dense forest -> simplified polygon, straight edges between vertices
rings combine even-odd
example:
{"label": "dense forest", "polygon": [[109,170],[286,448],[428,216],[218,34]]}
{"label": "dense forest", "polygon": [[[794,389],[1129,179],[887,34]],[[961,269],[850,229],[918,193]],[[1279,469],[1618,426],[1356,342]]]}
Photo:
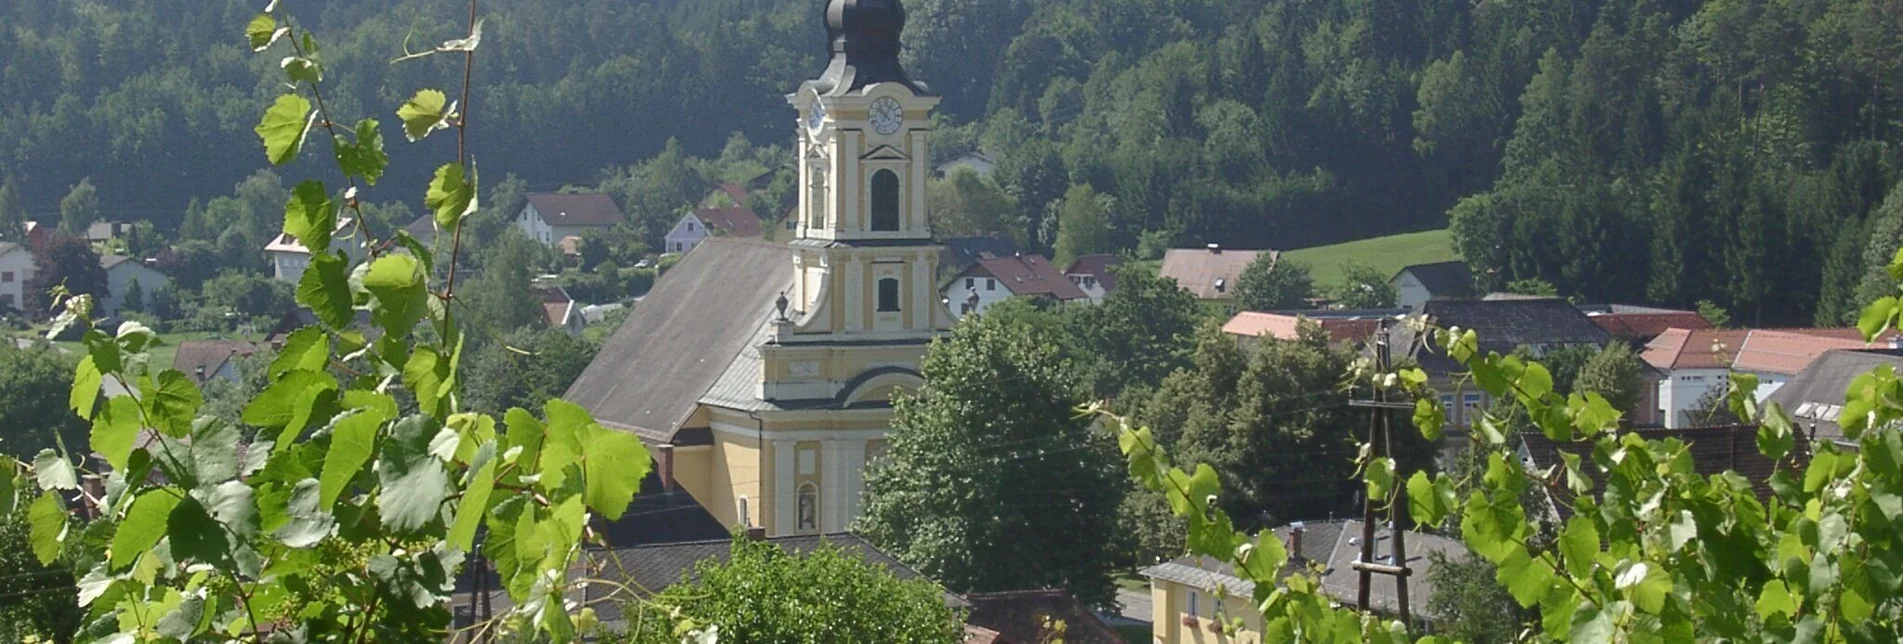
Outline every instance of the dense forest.
{"label": "dense forest", "polygon": [[[1903,224],[1903,193],[1884,203],[1903,169],[1903,0],[908,0],[907,66],[943,96],[940,155],[981,148],[1001,162],[993,180],[1013,210],[997,220],[1037,247],[1055,245],[1063,198],[1073,185],[1089,185],[1108,222],[1108,244],[1129,249],[1219,241],[1232,246],[1291,248],[1453,224],[1460,249],[1491,286],[1537,276],[1580,298],[1685,305],[1711,299],[1747,323],[1841,322],[1872,261],[1893,251]],[[720,157],[736,131],[763,148],[785,144],[793,129],[782,94],[821,68],[820,0],[522,0],[490,4],[472,97],[474,146],[486,175],[516,174],[528,190],[613,183],[658,154]],[[30,214],[50,216],[70,187],[90,176],[104,216],[152,220],[162,232],[180,228],[191,200],[229,194],[261,165],[250,130],[273,87],[234,29],[262,0],[10,0],[0,13],[0,180]],[[380,111],[419,86],[446,86],[459,77],[449,59],[389,65],[402,51],[457,36],[435,17],[457,14],[457,0],[302,0],[326,40],[327,96],[340,114],[391,119]],[[420,176],[390,176],[371,200],[416,202]],[[399,168],[424,169],[401,155],[445,155],[438,143],[392,146]]]}

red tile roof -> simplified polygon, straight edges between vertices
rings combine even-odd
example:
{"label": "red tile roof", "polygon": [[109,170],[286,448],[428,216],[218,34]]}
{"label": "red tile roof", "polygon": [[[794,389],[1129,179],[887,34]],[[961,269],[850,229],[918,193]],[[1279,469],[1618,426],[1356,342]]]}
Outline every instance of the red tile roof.
{"label": "red tile roof", "polygon": [[252,355],[259,350],[259,345],[245,341],[209,340],[183,341],[176,350],[171,367],[201,385],[219,372],[225,364],[235,357]]}
{"label": "red tile roof", "polygon": [[543,287],[539,286],[531,289],[540,299],[545,312],[546,320],[550,327],[557,328],[565,327],[574,308],[574,302],[564,289],[558,286]]}
{"label": "red tile roof", "polygon": [[1249,337],[1268,337],[1284,340],[1297,340],[1299,323],[1305,319],[1319,325],[1333,343],[1360,342],[1372,337],[1379,328],[1380,318],[1307,318],[1298,314],[1244,312],[1237,315],[1224,325],[1223,330],[1227,334]]}
{"label": "red tile roof", "polygon": [[762,233],[762,223],[759,217],[750,209],[743,206],[736,207],[701,209],[694,211],[695,216],[708,228],[720,231],[726,235],[740,237],[759,237]]}
{"label": "red tile roof", "polygon": [[1657,337],[1669,329],[1703,330],[1712,328],[1708,320],[1694,312],[1670,312],[1668,313],[1610,313],[1591,315],[1593,322],[1612,335],[1620,337],[1648,339]]}
{"label": "red tile roof", "polygon": [[1034,254],[1006,257],[993,257],[980,260],[965,274],[994,277],[1014,295],[1025,296],[1048,296],[1061,301],[1088,299],[1087,295],[1063,273],[1057,270],[1046,258]]}
{"label": "red tile roof", "polygon": [[1268,253],[1272,261],[1277,261],[1280,252],[1271,250],[1262,251],[1221,249],[1217,248],[1169,249],[1165,255],[1160,271],[1162,277],[1173,279],[1182,287],[1190,291],[1200,299],[1209,300],[1232,299],[1237,279],[1245,268],[1262,253]]}
{"label": "red tile roof", "polygon": [[1802,371],[1825,352],[1835,349],[1859,349],[1867,346],[1860,336],[1852,339],[1779,331],[1754,331],[1748,335],[1738,352],[1732,367],[1736,370],[1794,375]]}
{"label": "red tile roof", "polygon": [[732,183],[727,183],[720,186],[720,190],[728,196],[733,202],[735,206],[747,206],[748,192],[745,186]]}
{"label": "red tile roof", "polygon": [[[1873,346],[1864,342],[1860,331],[1853,328],[1805,328],[1752,330],[1671,328],[1664,331],[1647,344],[1641,356],[1649,365],[1662,370],[1683,369],[1732,369],[1796,375],[1824,352],[1835,349],[1855,349]],[[1892,332],[1878,339],[1878,347],[1899,336]]]}

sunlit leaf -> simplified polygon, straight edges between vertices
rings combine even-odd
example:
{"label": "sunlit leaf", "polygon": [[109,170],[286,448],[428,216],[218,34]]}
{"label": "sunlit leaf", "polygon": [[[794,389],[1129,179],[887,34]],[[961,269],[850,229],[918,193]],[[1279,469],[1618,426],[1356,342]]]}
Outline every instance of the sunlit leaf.
{"label": "sunlit leaf", "polygon": [[138,556],[156,545],[165,535],[168,518],[183,496],[183,492],[174,488],[154,488],[141,493],[133,502],[114,534],[111,542],[110,565],[113,570],[121,570],[132,563]]}
{"label": "sunlit leaf", "polygon": [[350,288],[348,262],[341,254],[317,253],[312,256],[310,263],[298,283],[295,294],[297,302],[307,307],[320,322],[333,329],[347,328],[354,318],[353,299]]}
{"label": "sunlit leaf", "polygon": [[447,98],[442,91],[426,89],[418,92],[397,110],[397,114],[404,124],[406,137],[413,142],[420,140],[432,132],[447,126]]}
{"label": "sunlit leaf", "polygon": [[272,106],[266,112],[255,130],[262,142],[268,159],[273,165],[283,165],[297,157],[315,117],[309,101],[295,94],[286,94],[278,97]]}
{"label": "sunlit leaf", "polygon": [[31,547],[35,556],[42,565],[50,565],[58,558],[68,529],[69,517],[63,500],[59,494],[50,493],[41,495],[29,507],[28,516]]}
{"label": "sunlit leaf", "polygon": [[337,208],[323,182],[315,180],[307,180],[296,185],[285,207],[283,231],[292,236],[301,244],[315,254],[327,253],[330,247],[333,233],[337,227]]}
{"label": "sunlit leaf", "polygon": [[451,162],[442,166],[437,170],[426,192],[425,205],[432,209],[437,229],[441,231],[453,231],[463,218],[474,212],[478,208],[477,189],[472,177],[466,179],[463,165]]}

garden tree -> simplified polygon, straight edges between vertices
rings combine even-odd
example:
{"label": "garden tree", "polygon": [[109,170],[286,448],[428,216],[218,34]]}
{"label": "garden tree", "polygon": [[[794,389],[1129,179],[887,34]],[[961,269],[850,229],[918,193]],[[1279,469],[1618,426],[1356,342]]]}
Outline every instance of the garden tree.
{"label": "garden tree", "polygon": [[4,181],[0,181],[0,240],[24,243],[24,224],[27,219],[27,214],[21,199],[20,190],[14,177],[8,176]]}
{"label": "garden tree", "polygon": [[1112,446],[1088,418],[1073,411],[1085,399],[1061,350],[1060,327],[1027,304],[1006,304],[960,323],[950,336],[933,344],[920,365],[925,381],[916,395],[899,399],[884,462],[867,473],[864,512],[853,529],[905,563],[956,592],[983,592],[1046,587],[1063,588],[1090,605],[1107,605],[1113,600],[1118,531],[1115,513],[1123,496]]}
{"label": "garden tree", "polygon": [[616,169],[599,184],[601,191],[613,196],[640,234],[642,242],[650,248],[663,247],[665,234],[677,221],[684,210],[693,206],[714,187],[716,182],[700,173],[676,139],[669,139],[659,155],[634,167]]}
{"label": "garden tree", "polygon": [[1506,283],[1505,292],[1512,294],[1543,297],[1558,297],[1559,293],[1556,287],[1550,282],[1541,278],[1526,278]]}
{"label": "garden tree", "polygon": [[1349,309],[1379,309],[1394,307],[1399,293],[1388,276],[1369,265],[1358,262],[1350,261],[1342,264],[1342,282],[1330,292],[1335,305]]}
{"label": "garden tree", "polygon": [[584,231],[577,248],[580,258],[579,268],[583,271],[589,271],[608,259],[611,252],[608,242],[604,234],[594,228]]}
{"label": "garden tree", "polygon": [[105,271],[100,265],[98,256],[83,238],[56,233],[48,236],[33,248],[35,274],[25,282],[24,309],[29,315],[42,316],[53,312],[54,298],[50,295],[56,287],[62,287],[69,293],[104,297],[108,293],[109,285]]}
{"label": "garden tree", "polygon": [[1075,352],[1083,378],[1094,397],[1112,397],[1133,384],[1156,385],[1175,369],[1186,366],[1195,347],[1194,332],[1207,314],[1194,296],[1171,280],[1161,278],[1151,269],[1129,262],[1110,269],[1117,275],[1118,288],[1107,295],[1100,306],[1071,308],[1065,311],[1069,331],[1064,335],[1075,340],[1081,350]]}
{"label": "garden tree", "polygon": [[[91,327],[89,295],[67,299],[49,334],[85,329],[67,409],[91,424],[91,446],[109,466],[103,499],[87,499],[104,518],[97,538],[70,528],[65,496],[78,489],[80,453],[68,447],[42,450],[27,464],[7,459],[0,469],[0,499],[13,508],[32,487],[46,493],[26,503],[31,550],[46,565],[75,543],[92,556],[78,594],[91,637],[104,640],[382,642],[442,639],[452,624],[449,601],[465,556],[480,545],[514,608],[458,637],[483,638],[493,632],[571,642],[592,612],[563,601],[573,589],[569,576],[594,517],[621,518],[651,460],[637,437],[603,428],[573,403],[547,401],[539,415],[518,407],[498,417],[464,410],[457,372],[466,342],[453,306],[459,250],[442,257],[417,246],[393,253],[376,231],[364,231],[365,260],[342,253],[314,255],[295,293],[319,323],[290,333],[268,370],[268,383],[239,413],[245,429],[202,415],[204,397],[185,374],[152,363],[156,333],[132,322],[111,331]],[[315,99],[325,76],[315,34],[294,27],[281,3],[243,24],[246,41],[270,60],[277,95],[254,130],[271,164],[287,165],[308,145],[322,147],[351,191],[378,185],[387,163],[379,121],[346,119]],[[439,90],[422,90],[403,103],[391,128],[414,140],[453,130],[458,156],[438,168],[422,193],[438,227],[452,235],[474,208],[478,189],[467,145],[468,118]],[[339,216],[358,215],[359,201],[340,202],[322,180],[296,185],[284,207],[282,229],[307,248],[328,249]],[[447,42],[423,54],[460,59],[468,79],[477,45],[478,13]],[[357,312],[365,312],[379,335],[373,344],[353,325]],[[98,395],[107,381],[129,385],[102,402]],[[241,437],[257,433],[239,458]]]}
{"label": "garden tree", "polygon": [[1018,212],[1019,206],[1015,199],[988,179],[967,168],[958,168],[942,179],[935,179],[930,182],[927,193],[928,214],[934,234],[944,237],[999,235],[1013,239],[1022,247],[1034,240],[1027,236],[1027,226]]}
{"label": "garden tree", "polygon": [[468,408],[492,413],[557,397],[568,388],[593,359],[598,347],[561,329],[525,329],[506,334],[498,341],[482,343],[463,365],[462,380],[468,383],[466,396]]}
{"label": "garden tree", "polygon": [[1054,249],[1054,259],[1057,265],[1066,266],[1080,256],[1117,251],[1108,222],[1109,211],[1115,200],[1108,195],[1097,194],[1087,183],[1072,186],[1055,206],[1058,213]]}
{"label": "garden tree", "polygon": [[827,544],[806,552],[791,553],[774,544],[736,536],[726,559],[702,559],[680,582],[666,589],[624,618],[629,624],[626,635],[608,635],[603,641],[633,644],[678,644],[683,630],[701,627],[716,628],[720,642],[903,642],[925,644],[956,644],[966,640],[960,616],[946,606],[942,591],[928,580],[899,580],[889,571],[835,545]]}
{"label": "garden tree", "polygon": [[[1552,374],[1555,390],[1564,394],[1569,394],[1575,391],[1577,378],[1581,375],[1584,368],[1602,350],[1591,345],[1577,344],[1549,348],[1544,351],[1544,355],[1537,356]],[[1532,359],[1536,357],[1530,347],[1518,347],[1514,353],[1522,359]]]}
{"label": "garden tree", "polygon": [[480,332],[471,341],[487,342],[501,335],[526,327],[539,327],[548,324],[540,297],[530,288],[547,249],[511,228],[481,253],[482,275],[470,282],[458,301],[462,314],[467,315],[465,325]]}
{"label": "garden tree", "polygon": [[281,316],[295,305],[292,287],[288,283],[260,275],[231,270],[227,271],[204,283],[202,287],[202,305],[213,309],[221,314],[228,313],[243,316],[244,319]]}
{"label": "garden tree", "polygon": [[1233,286],[1235,307],[1244,311],[1286,310],[1307,308],[1307,301],[1314,296],[1314,285],[1308,267],[1298,262],[1279,260],[1275,253],[1263,252],[1247,265],[1235,281]]}
{"label": "garden tree", "polygon": [[1595,393],[1605,398],[1610,405],[1630,417],[1637,414],[1642,392],[1644,367],[1638,356],[1627,343],[1615,341],[1593,355],[1580,368],[1569,392]]}
{"label": "garden tree", "polygon": [[73,548],[51,563],[44,563],[35,556],[30,531],[28,509],[36,500],[27,492],[16,497],[9,491],[0,495],[0,569],[5,571],[7,600],[0,602],[0,640],[11,642],[33,641],[66,644],[75,641],[75,635],[84,623],[85,613],[76,600]]}
{"label": "garden tree", "polygon": [[1488,561],[1467,553],[1451,556],[1441,552],[1430,552],[1427,558],[1427,578],[1434,591],[1425,601],[1424,614],[1434,619],[1436,631],[1451,641],[1472,644],[1511,644],[1519,641],[1523,626],[1537,618],[1533,612],[1521,607],[1496,579],[1496,568]]}
{"label": "garden tree", "polygon": [[[204,401],[200,409],[200,415],[222,421],[234,427],[246,428],[242,414],[247,404],[270,385],[269,367],[276,361],[278,353],[267,347],[261,347],[258,351],[250,355],[233,356],[236,379],[210,378],[200,387]],[[247,436],[247,441],[255,437]]]}
{"label": "garden tree", "polygon": [[138,280],[135,278],[130,280],[121,295],[122,299],[120,310],[124,312],[144,312],[146,300],[146,296]]}
{"label": "garden tree", "polygon": [[64,403],[73,384],[76,360],[49,344],[41,342],[22,347],[15,340],[0,344],[0,458],[29,459],[44,449],[58,448],[63,443],[66,449],[84,453],[88,445],[87,426],[82,420],[72,415]]}
{"label": "garden tree", "polygon": [[1722,307],[1708,300],[1702,300],[1696,303],[1696,310],[1702,318],[1706,320],[1713,328],[1723,329],[1732,327],[1732,319],[1729,313]]}
{"label": "garden tree", "polygon": [[188,240],[173,246],[170,251],[161,254],[157,268],[171,278],[173,284],[184,290],[198,291],[205,282],[221,273],[221,261],[216,246],[211,242],[200,240]]}
{"label": "garden tree", "polygon": [[84,178],[72,187],[59,204],[60,219],[58,225],[60,230],[69,234],[82,235],[86,232],[89,226],[100,219],[100,202],[97,191],[89,178]]}

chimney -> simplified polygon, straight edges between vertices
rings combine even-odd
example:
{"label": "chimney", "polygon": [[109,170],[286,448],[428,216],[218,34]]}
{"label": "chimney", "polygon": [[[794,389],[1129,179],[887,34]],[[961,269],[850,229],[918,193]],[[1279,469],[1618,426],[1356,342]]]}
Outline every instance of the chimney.
{"label": "chimney", "polygon": [[665,492],[671,492],[675,489],[674,466],[674,445],[662,444],[657,447],[657,473]]}
{"label": "chimney", "polygon": [[1292,522],[1290,526],[1288,545],[1289,556],[1292,558],[1298,558],[1302,557],[1302,541],[1305,530],[1305,523],[1301,522]]}
{"label": "chimney", "polygon": [[1208,251],[1213,254],[1220,254],[1222,251],[1220,245],[1217,243],[1208,243],[1207,246]]}
{"label": "chimney", "polygon": [[748,540],[758,542],[766,541],[766,531],[764,527],[749,527],[746,531],[746,536]]}

